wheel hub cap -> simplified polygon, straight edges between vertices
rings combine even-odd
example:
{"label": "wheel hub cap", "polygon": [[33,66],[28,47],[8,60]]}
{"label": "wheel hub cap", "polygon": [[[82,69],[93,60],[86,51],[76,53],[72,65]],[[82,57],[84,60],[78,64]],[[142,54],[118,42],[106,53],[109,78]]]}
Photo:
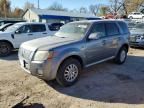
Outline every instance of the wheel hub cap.
{"label": "wheel hub cap", "polygon": [[66,81],[71,82],[72,82],[77,78],[78,74],[78,67],[74,64],[70,64],[70,65],[66,67],[64,74],[64,77]]}
{"label": "wheel hub cap", "polygon": [[121,62],[123,62],[125,60],[126,56],[126,52],[123,50],[121,53],[120,58]]}

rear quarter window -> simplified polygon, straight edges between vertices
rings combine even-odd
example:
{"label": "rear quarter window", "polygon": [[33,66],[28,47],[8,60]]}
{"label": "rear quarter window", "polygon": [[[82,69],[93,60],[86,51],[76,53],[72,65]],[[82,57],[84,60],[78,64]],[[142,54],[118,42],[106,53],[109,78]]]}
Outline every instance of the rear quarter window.
{"label": "rear quarter window", "polygon": [[129,33],[128,26],[126,23],[122,22],[118,22],[119,25],[122,31],[122,34],[126,34]]}

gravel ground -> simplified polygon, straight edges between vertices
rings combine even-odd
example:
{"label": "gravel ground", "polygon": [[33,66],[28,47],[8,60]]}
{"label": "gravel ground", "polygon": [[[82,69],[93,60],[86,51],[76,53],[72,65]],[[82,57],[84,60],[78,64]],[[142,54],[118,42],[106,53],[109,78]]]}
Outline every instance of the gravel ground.
{"label": "gravel ground", "polygon": [[144,108],[144,49],[131,49],[129,53],[128,59],[124,65],[117,65],[110,61],[96,65],[84,70],[79,80],[74,86],[65,88],[58,85],[55,81],[45,82],[37,78],[26,73],[20,68],[17,56],[17,52],[14,52],[11,56],[4,58],[0,58],[0,108],[19,108],[23,107],[28,108]]}

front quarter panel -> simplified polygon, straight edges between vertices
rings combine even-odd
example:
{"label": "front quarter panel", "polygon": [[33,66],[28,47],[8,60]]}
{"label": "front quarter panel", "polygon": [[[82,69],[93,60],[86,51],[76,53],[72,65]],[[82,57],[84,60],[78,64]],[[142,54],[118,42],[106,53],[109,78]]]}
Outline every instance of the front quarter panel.
{"label": "front quarter panel", "polygon": [[[72,56],[78,56],[82,59],[83,63],[84,66],[86,62],[85,61],[86,58],[85,53],[85,46],[83,41],[79,42],[77,42],[72,44],[66,45],[53,49],[55,53],[55,58],[57,62],[56,61],[55,67],[57,71],[59,67],[64,60]],[[56,76],[56,72],[55,75],[53,76]]]}

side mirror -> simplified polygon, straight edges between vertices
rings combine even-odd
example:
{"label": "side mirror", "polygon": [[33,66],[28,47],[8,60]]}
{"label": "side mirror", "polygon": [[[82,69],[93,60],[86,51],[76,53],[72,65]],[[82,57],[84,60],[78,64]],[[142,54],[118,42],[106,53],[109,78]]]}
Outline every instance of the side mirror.
{"label": "side mirror", "polygon": [[21,33],[18,29],[17,31],[16,29],[15,34],[20,34]]}
{"label": "side mirror", "polygon": [[102,33],[93,33],[89,35],[89,39],[91,40],[95,40],[99,39],[102,35]]}

